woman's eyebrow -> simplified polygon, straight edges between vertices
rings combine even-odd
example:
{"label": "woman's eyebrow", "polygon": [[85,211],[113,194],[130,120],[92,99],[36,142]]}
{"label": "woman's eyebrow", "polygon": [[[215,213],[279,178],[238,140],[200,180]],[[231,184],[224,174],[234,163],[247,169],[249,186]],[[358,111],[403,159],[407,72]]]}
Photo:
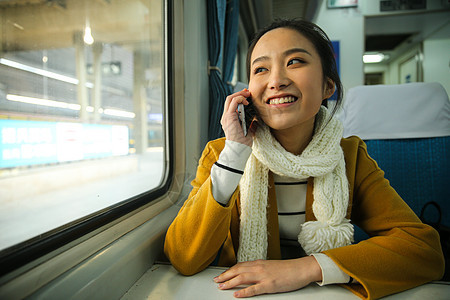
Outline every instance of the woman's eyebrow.
{"label": "woman's eyebrow", "polygon": [[260,61],[269,60],[269,57],[267,56],[262,56],[260,57],[259,57],[254,60],[253,59],[252,65],[253,65],[258,62]]}
{"label": "woman's eyebrow", "polygon": [[[312,54],[305,49],[303,48],[291,48],[293,49],[289,49],[284,52],[284,56],[287,56],[296,53],[304,53],[309,55],[312,56]],[[269,57],[267,56],[262,56],[260,57],[259,57],[254,60],[253,59],[252,65],[260,61],[269,60]]]}
{"label": "woman's eyebrow", "polygon": [[301,48],[291,48],[293,49],[289,49],[284,52],[285,56],[286,56],[296,53],[305,53],[311,56],[313,55],[305,49]]}

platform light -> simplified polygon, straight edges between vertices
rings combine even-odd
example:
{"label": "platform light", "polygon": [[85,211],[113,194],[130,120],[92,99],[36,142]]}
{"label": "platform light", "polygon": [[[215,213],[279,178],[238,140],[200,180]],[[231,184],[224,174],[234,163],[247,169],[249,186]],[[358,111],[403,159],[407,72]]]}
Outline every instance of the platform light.
{"label": "platform light", "polygon": [[37,68],[23,64],[17,62],[2,58],[0,58],[0,64],[2,64],[10,67],[29,72],[50,78],[69,83],[74,84],[78,84],[78,80],[74,78],[49,71]]}
{"label": "platform light", "polygon": [[[60,108],[75,110],[81,110],[81,105],[74,103],[69,103],[60,101],[44,99],[32,97],[23,96],[10,94],[6,94],[6,99],[10,101],[18,102],[37,105]],[[135,118],[135,113],[117,109],[107,109],[99,108],[97,112],[107,115],[123,117],[128,118]],[[94,106],[87,106],[86,109],[87,112],[94,112]]]}
{"label": "platform light", "polygon": [[113,109],[104,109],[103,112],[103,114],[108,115],[123,117],[128,118],[135,118],[135,113],[121,110]]}
{"label": "platform light", "polygon": [[[8,66],[17,69],[46,77],[72,84],[78,85],[79,81],[78,79],[68,76],[49,71],[42,69],[37,68],[23,64],[10,60],[4,58],[0,58],[0,64]],[[102,86],[102,89],[115,94],[120,95],[125,95],[124,91],[119,89],[107,86]],[[95,85],[91,82],[86,82],[86,87],[92,89]]]}
{"label": "platform light", "polygon": [[10,94],[7,94],[6,97],[7,100],[12,101],[31,104],[46,106],[53,107],[69,109],[74,110],[80,110],[81,108],[80,104],[75,104],[64,102],[39,98],[22,96]]}
{"label": "platform light", "polygon": [[[37,68],[10,60],[2,58],[0,58],[0,64],[6,65],[7,66],[39,75],[57,80],[76,85],[78,85],[79,81],[78,79],[68,76],[49,71]],[[93,88],[94,84],[90,82],[86,82],[86,87],[91,88]]]}
{"label": "platform light", "polygon": [[86,26],[85,29],[84,37],[83,38],[85,43],[89,45],[92,45],[94,43],[94,39],[92,35],[90,26]]}
{"label": "platform light", "polygon": [[385,57],[384,54],[380,53],[375,53],[377,54],[367,54],[363,55],[363,62],[366,63],[378,63],[384,60]]}

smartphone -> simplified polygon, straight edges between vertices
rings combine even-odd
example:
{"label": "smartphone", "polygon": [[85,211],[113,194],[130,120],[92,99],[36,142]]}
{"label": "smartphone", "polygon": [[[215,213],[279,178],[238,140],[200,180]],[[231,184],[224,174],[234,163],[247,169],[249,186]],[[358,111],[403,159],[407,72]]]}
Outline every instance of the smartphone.
{"label": "smartphone", "polygon": [[253,122],[254,121],[255,121],[257,117],[257,113],[256,109],[253,104],[251,98],[246,98],[249,103],[248,105],[240,104],[239,104],[237,109],[238,111],[239,120],[240,120],[242,128],[243,128],[244,136],[247,136],[250,127]]}

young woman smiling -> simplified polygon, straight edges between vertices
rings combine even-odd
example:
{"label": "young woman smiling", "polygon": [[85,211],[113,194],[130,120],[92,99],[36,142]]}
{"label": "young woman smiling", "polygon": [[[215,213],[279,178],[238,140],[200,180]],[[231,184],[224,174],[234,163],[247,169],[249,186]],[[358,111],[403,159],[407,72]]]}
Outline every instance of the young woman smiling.
{"label": "young woman smiling", "polygon": [[[342,139],[342,124],[322,105],[335,91],[338,97],[336,109],[342,101],[342,87],[337,71],[331,44],[325,33],[313,23],[296,20],[285,20],[275,22],[257,34],[250,46],[247,59],[249,88],[227,97],[221,122],[226,137],[208,143],[201,157],[191,193],[167,232],[165,252],[175,268],[185,275],[195,274],[215,261],[218,265],[232,267],[214,279],[222,290],[244,285],[250,285],[235,292],[235,297],[247,297],[260,294],[293,291],[314,282],[321,285],[341,284],[363,298],[376,298],[401,291],[440,278],[443,273],[443,258],[437,232],[420,221],[392,188],[377,165],[368,155],[364,142],[356,137]],[[239,104],[249,105],[249,97],[260,116],[257,127],[252,127],[249,135],[244,136],[236,111]],[[353,224],[357,224],[372,237],[367,240],[353,245]]]}

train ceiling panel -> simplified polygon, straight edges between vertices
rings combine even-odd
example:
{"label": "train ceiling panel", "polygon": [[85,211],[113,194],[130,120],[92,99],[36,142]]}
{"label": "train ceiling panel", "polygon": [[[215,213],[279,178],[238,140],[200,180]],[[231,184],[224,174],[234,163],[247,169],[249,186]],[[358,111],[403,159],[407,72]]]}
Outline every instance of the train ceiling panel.
{"label": "train ceiling panel", "polygon": [[0,51],[4,52],[26,50],[48,49],[73,47],[75,35],[82,33],[87,25],[91,27],[93,35],[96,41],[134,47],[147,43],[160,47],[161,21],[150,17],[150,10],[162,9],[158,1],[124,0],[98,0],[94,1],[66,0],[0,0],[1,42]]}

